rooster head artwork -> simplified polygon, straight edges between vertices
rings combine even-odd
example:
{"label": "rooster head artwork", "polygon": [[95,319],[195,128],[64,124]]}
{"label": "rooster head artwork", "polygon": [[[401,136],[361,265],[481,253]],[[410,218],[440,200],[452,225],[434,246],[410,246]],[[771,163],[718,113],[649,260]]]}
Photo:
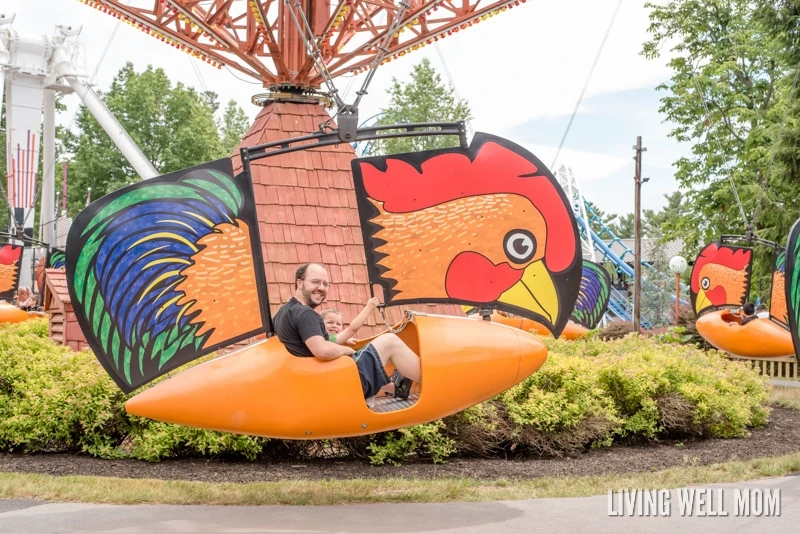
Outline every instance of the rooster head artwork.
{"label": "rooster head artwork", "polygon": [[772,283],[769,312],[771,319],[787,327],[788,329],[788,316],[785,286],[785,275],[786,253],[785,249],[778,248],[775,253],[775,257],[773,265]]}
{"label": "rooster head artwork", "polygon": [[368,263],[370,283],[382,285],[386,304],[446,302],[490,307],[537,320],[558,335],[567,323],[579,292],[582,268],[577,226],[567,198],[550,171],[533,155],[521,147],[499,137],[477,133],[468,148],[454,148],[353,160],[356,192]]}
{"label": "rooster head artwork", "polygon": [[737,307],[743,305],[748,294],[751,275],[752,249],[743,247],[730,246],[712,242],[701,251],[695,261],[691,274],[690,290],[693,307],[698,316],[704,312],[727,307]]}
{"label": "rooster head artwork", "polygon": [[23,246],[11,244],[0,244],[0,299],[6,300],[10,302],[14,297],[16,293],[19,281],[20,268],[22,258]]}
{"label": "rooster head artwork", "polygon": [[126,394],[178,366],[217,349],[269,329],[269,315],[265,305],[266,291],[251,183],[247,175],[233,176],[231,160],[227,158],[151,179],[116,191],[88,206],[75,220],[69,232],[66,250],[66,269],[70,296],[84,335],[103,366]]}

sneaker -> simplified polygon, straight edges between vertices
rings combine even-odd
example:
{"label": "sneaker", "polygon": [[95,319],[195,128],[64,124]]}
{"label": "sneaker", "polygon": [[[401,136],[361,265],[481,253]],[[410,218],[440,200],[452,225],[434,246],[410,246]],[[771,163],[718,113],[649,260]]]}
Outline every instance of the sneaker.
{"label": "sneaker", "polygon": [[394,397],[403,400],[407,400],[410,394],[413,383],[411,379],[403,377],[398,372],[398,379],[394,382],[395,386],[395,390]]}

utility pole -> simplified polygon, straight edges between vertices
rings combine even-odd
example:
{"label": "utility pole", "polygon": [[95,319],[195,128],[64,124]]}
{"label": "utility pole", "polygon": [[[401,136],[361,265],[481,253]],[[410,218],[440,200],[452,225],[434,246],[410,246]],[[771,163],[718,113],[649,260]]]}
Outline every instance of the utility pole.
{"label": "utility pole", "polygon": [[648,181],[649,178],[642,179],[641,172],[641,156],[647,149],[642,147],[642,137],[637,135],[636,144],[633,148],[635,151],[635,177],[634,175],[635,189],[634,226],[634,280],[633,303],[633,331],[638,333],[640,330],[641,306],[641,266],[642,262],[641,253],[641,184]]}

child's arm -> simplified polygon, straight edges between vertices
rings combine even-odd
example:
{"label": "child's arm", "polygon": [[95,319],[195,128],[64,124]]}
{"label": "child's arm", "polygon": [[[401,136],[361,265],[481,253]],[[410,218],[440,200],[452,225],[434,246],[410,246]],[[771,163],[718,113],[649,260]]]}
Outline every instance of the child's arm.
{"label": "child's arm", "polygon": [[374,297],[369,300],[364,308],[351,322],[343,331],[336,335],[336,343],[342,345],[346,344],[357,332],[363,325],[370,313],[377,308],[378,304],[380,303],[378,297]]}

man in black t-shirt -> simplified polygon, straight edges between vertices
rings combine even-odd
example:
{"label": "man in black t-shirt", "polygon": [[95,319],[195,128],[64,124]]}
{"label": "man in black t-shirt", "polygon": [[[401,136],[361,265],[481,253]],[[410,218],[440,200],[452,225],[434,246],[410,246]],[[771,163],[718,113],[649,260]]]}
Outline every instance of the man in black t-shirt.
{"label": "man in black t-shirt", "polygon": [[323,265],[316,263],[301,265],[296,271],[295,294],[276,314],[273,320],[276,335],[291,354],[300,357],[316,357],[322,360],[333,360],[343,356],[352,356],[357,365],[365,398],[375,396],[380,389],[391,381],[385,370],[385,365],[392,362],[398,371],[395,390],[395,397],[407,398],[413,381],[420,382],[421,372],[419,357],[395,334],[387,333],[377,337],[369,344],[357,352],[343,344],[355,334],[349,327],[337,336],[337,343],[329,341],[322,318],[314,309],[324,303],[330,284],[327,271]]}

